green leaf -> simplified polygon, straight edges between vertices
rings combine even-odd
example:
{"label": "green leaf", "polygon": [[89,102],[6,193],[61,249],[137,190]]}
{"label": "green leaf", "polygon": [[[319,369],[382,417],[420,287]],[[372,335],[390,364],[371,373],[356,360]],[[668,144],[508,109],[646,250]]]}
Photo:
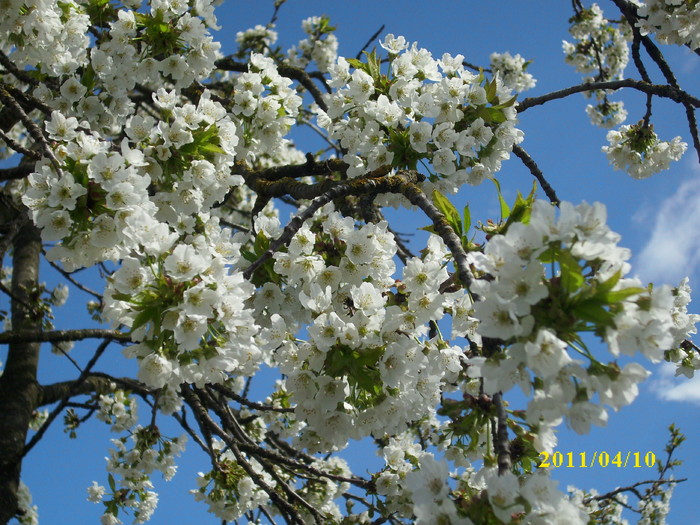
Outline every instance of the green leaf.
{"label": "green leaf", "polygon": [[466,205],[465,206],[463,210],[463,231],[465,234],[469,232],[471,225],[471,217],[469,207],[470,206]]}
{"label": "green leaf", "polygon": [[254,252],[256,255],[258,257],[264,253],[269,247],[270,241],[263,232],[258,232],[255,239],[254,244]]}
{"label": "green leaf", "polygon": [[604,308],[604,304],[598,300],[592,299],[576,304],[572,311],[574,315],[582,320],[605,326],[614,327],[614,314]]}
{"label": "green leaf", "polygon": [[568,250],[557,252],[557,260],[560,265],[562,287],[571,293],[575,292],[581,288],[585,280],[582,274],[581,268],[577,259],[575,259]]}
{"label": "green leaf", "polygon": [[487,83],[485,87],[487,101],[490,103],[494,103],[493,102],[496,97],[497,88],[496,79],[494,78],[491,82]]}
{"label": "green leaf", "polygon": [[613,275],[603,282],[595,283],[596,287],[596,296],[604,296],[612,290],[619,281],[622,275],[621,269],[613,274]]}
{"label": "green leaf", "polygon": [[457,210],[451,202],[441,193],[437,190],[433,190],[432,197],[433,202],[438,209],[445,215],[447,221],[452,227],[458,236],[462,237],[462,221]]}
{"label": "green leaf", "polygon": [[364,53],[367,58],[368,69],[369,68],[368,72],[373,79],[378,80],[381,75],[381,59],[377,54],[375,50],[369,53],[365,51]]}
{"label": "green leaf", "polygon": [[528,225],[530,219],[532,208],[535,200],[535,196],[537,189],[537,185],[536,181],[533,181],[533,187],[527,198],[523,198],[519,191],[517,194],[516,200],[511,210],[502,232],[504,234],[510,225],[516,222],[521,222]]}
{"label": "green leaf", "polygon": [[219,145],[211,143],[206,143],[201,145],[199,149],[204,153],[217,154],[224,154],[225,152]]}
{"label": "green leaf", "polygon": [[517,100],[517,96],[515,96],[505,102],[492,106],[493,108],[497,109],[501,109],[513,106]]}
{"label": "green leaf", "polygon": [[603,295],[603,300],[609,304],[614,304],[622,301],[633,295],[638,295],[647,292],[648,290],[644,288],[635,287],[631,287],[620,290],[609,292]]}
{"label": "green leaf", "polygon": [[504,123],[507,119],[502,110],[497,107],[491,107],[481,106],[477,108],[476,113],[477,116],[482,118],[486,123]]}
{"label": "green leaf", "polygon": [[501,190],[500,184],[496,178],[491,179],[494,183],[497,189],[500,206],[501,220],[506,220],[510,215],[511,211],[509,206],[503,197]]}
{"label": "green leaf", "polygon": [[158,319],[159,310],[152,308],[146,308],[138,313],[134,319],[131,329],[131,333],[152,321],[157,321]]}
{"label": "green leaf", "polygon": [[348,58],[350,59],[347,59],[348,64],[356,69],[365,70],[366,65],[367,64],[358,59]]}
{"label": "green leaf", "polygon": [[85,70],[80,80],[81,84],[82,84],[88,89],[88,93],[93,91],[95,84],[96,74],[92,66],[88,65]]}
{"label": "green leaf", "polygon": [[108,475],[108,484],[112,492],[112,493],[116,492],[116,484],[113,476],[110,472]]}
{"label": "green leaf", "polygon": [[119,301],[130,301],[133,299],[133,295],[124,293],[114,293],[110,296],[115,299]]}

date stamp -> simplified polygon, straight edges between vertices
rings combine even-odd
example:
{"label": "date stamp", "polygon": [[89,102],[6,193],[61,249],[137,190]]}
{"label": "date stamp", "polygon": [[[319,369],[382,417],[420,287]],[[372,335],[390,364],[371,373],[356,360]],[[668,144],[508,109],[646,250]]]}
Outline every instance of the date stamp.
{"label": "date stamp", "polygon": [[654,452],[650,451],[644,453],[640,452],[624,451],[609,452],[605,451],[583,452],[568,452],[564,453],[557,451],[550,453],[545,451],[539,454],[540,461],[538,465],[539,468],[558,468],[562,467],[571,468],[591,468],[598,467],[605,468],[609,467],[624,468],[653,468],[656,464],[656,456]]}

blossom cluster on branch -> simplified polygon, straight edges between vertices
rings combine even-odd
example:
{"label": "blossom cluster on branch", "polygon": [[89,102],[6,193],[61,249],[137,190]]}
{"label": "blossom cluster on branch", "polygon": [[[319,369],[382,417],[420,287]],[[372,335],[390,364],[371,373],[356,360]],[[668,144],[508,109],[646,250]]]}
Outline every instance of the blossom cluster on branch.
{"label": "blossom cluster on branch", "polygon": [[[0,154],[22,154],[28,167],[19,181],[14,173],[0,190],[25,215],[0,232],[16,247],[29,240],[16,233],[30,223],[47,249],[45,257],[69,282],[96,296],[88,311],[128,340],[122,354],[138,363],[136,379],[91,372],[111,338],[59,397],[42,393],[55,412],[32,410],[37,441],[67,404],[64,423],[72,437],[92,413],[118,434],[107,461],[107,487],[94,481],[87,498],[104,506],[102,524],[117,525],[130,513],[137,524],[151,519],[159,500],[151,476],[173,477],[187,438],[202,449],[211,463],[193,481],[192,495],[223,521],[354,524],[587,523],[605,514],[608,523],[622,523],[623,497],[558,490],[547,469],[537,467],[539,453],[557,446],[556,429],[563,422],[582,435],[634,400],[648,372],[640,362],[676,362],[678,373],[691,377],[700,366],[697,347],[689,340],[700,316],[689,313],[690,288],[686,279],[676,287],[646,285],[630,275],[629,252],[610,228],[603,204],[558,202],[543,174],[521,146],[517,94],[537,85],[525,57],[493,52],[488,69],[470,66],[463,55],[444,54],[438,59],[416,43],[388,33],[362,58],[341,57],[329,17],[310,17],[301,24],[306,37],[283,53],[273,23],[238,32],[238,51],[226,57],[209,31],[220,28],[210,0],[65,0],[7,1],[0,20]],[[700,151],[694,112],[700,103],[677,84],[650,35],[663,42],[698,47],[699,2],[615,0],[621,18],[607,19],[599,6],[575,3],[564,60],[585,76],[580,90],[598,101],[586,109],[594,124],[610,129],[604,151],[613,166],[641,179],[668,168],[688,147],[680,138],[662,142],[652,129],[652,100],[661,93],[684,107],[694,145]],[[14,303],[7,330],[24,310],[44,332],[27,341],[53,341],[58,353],[67,354],[66,338],[50,338],[52,310],[67,300],[62,286],[45,299],[46,286],[22,287],[3,277],[2,290]],[[628,113],[621,102],[608,100],[614,91],[585,86],[622,80],[631,57],[646,88],[647,110],[637,125],[622,125]],[[501,218],[473,225],[468,207],[460,214],[447,196],[489,179],[496,184]],[[509,205],[501,192],[499,171],[514,151],[552,201],[538,200],[536,189]],[[667,513],[673,452],[682,440],[673,430],[667,463],[659,467],[659,480],[643,495],[633,487],[639,513],[650,521]],[[430,236],[417,256],[382,214],[386,204],[420,213]],[[360,476],[338,455],[352,440],[374,441],[384,464],[378,471]],[[304,155],[291,139],[296,126],[305,124],[322,136],[327,152]],[[18,478],[10,484],[13,516],[20,510],[22,523],[37,523],[30,497]],[[79,283],[79,269],[94,266],[105,272],[105,289],[94,293]],[[653,86],[642,63],[642,46],[664,74],[668,85]],[[268,379],[273,370],[265,399],[251,399],[251,378]],[[160,428],[171,417],[188,435],[168,438]],[[296,208],[294,218],[283,224],[277,198]],[[526,400],[516,407],[516,385]]]}

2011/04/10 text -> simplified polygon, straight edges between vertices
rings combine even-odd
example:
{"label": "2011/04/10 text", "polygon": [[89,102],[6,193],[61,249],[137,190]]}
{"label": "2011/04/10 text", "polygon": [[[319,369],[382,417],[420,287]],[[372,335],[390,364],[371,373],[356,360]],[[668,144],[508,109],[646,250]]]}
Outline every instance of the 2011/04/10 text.
{"label": "2011/04/10 text", "polygon": [[639,452],[635,452],[627,451],[626,453],[619,451],[612,455],[605,451],[595,451],[591,454],[586,452],[575,453],[571,452],[564,453],[557,451],[551,453],[544,451],[539,454],[540,460],[538,467],[543,468],[547,468],[552,467],[557,468],[561,467],[576,468],[591,468],[597,465],[604,468],[610,466],[614,466],[619,468],[630,467],[637,468],[646,467],[650,468],[655,466],[656,462],[656,457],[652,450],[643,455]]}

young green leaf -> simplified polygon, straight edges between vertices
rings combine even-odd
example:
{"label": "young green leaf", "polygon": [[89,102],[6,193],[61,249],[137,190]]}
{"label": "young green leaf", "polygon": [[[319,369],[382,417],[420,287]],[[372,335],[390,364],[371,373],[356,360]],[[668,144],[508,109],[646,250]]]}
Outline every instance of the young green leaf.
{"label": "young green leaf", "polygon": [[437,190],[433,190],[432,197],[433,202],[438,209],[445,215],[447,221],[452,227],[458,236],[462,237],[462,222],[458,212],[454,206],[449,200]]}
{"label": "young green leaf", "polygon": [[559,262],[561,274],[561,281],[563,288],[571,293],[575,292],[581,288],[584,282],[584,278],[579,263],[568,250],[564,250],[557,253],[557,261]]}
{"label": "young green leaf", "polygon": [[497,179],[493,178],[492,180],[496,186],[500,205],[501,221],[506,220],[510,215],[511,211],[509,206],[503,197],[501,190],[500,184]]}

